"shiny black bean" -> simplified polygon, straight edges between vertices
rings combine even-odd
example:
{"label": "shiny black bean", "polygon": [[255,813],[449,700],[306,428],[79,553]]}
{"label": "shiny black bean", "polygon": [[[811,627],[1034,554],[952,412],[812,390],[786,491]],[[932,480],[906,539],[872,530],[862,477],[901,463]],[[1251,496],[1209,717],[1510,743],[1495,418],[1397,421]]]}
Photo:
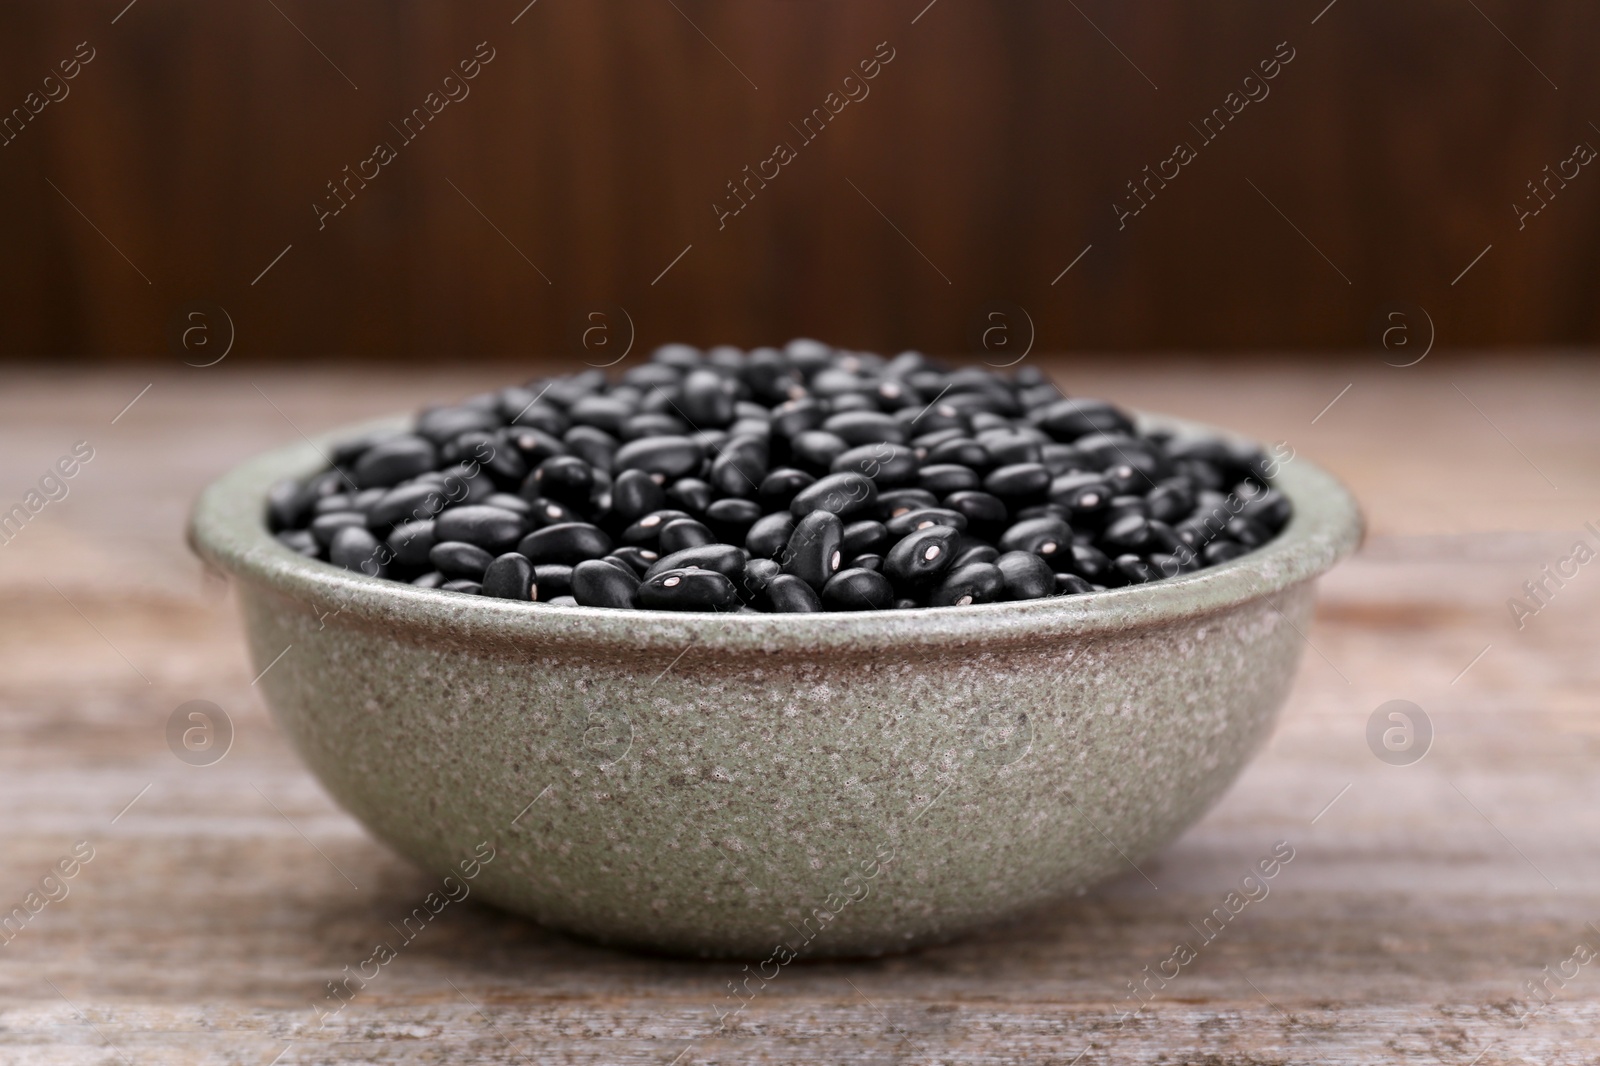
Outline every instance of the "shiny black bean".
{"label": "shiny black bean", "polygon": [[790,505],[790,512],[798,518],[820,509],[842,517],[871,514],[877,499],[878,491],[873,481],[859,473],[840,473],[827,475],[797,493]]}
{"label": "shiny black bean", "polygon": [[660,557],[642,574],[646,580],[668,570],[685,569],[705,569],[714,570],[737,582],[747,567],[747,561],[743,551],[736,546],[725,544],[706,544],[682,549]]}
{"label": "shiny black bean", "polygon": [[530,525],[536,528],[581,520],[579,514],[571,508],[557,501],[542,498],[530,501],[527,519]]}
{"label": "shiny black bean", "polygon": [[609,472],[614,469],[614,458],[619,446],[618,440],[610,434],[594,426],[578,425],[568,430],[563,439],[572,453],[598,471]]}
{"label": "shiny black bean", "polygon": [[1040,440],[1031,433],[1009,428],[981,432],[976,440],[988,454],[990,465],[997,467],[1026,463],[1041,463],[1043,453]]}
{"label": "shiny black bean", "polygon": [[336,511],[317,516],[311,523],[310,530],[316,542],[325,550],[330,546],[336,533],[345,528],[354,527],[365,529],[367,525],[367,515],[359,511]]}
{"label": "shiny black bean", "polygon": [[742,543],[750,528],[764,514],[757,501],[735,497],[728,497],[713,502],[705,511],[706,524],[716,533],[719,541],[730,543]]}
{"label": "shiny black bean", "polygon": [[1073,595],[1088,593],[1094,591],[1094,587],[1090,582],[1075,574],[1057,572],[1055,576],[1055,589],[1058,594]]}
{"label": "shiny black bean", "polygon": [[650,474],[659,474],[670,480],[692,474],[700,468],[704,454],[702,445],[687,436],[654,436],[635,440],[621,446],[614,457],[614,470],[640,469]]}
{"label": "shiny black bean", "polygon": [[915,484],[920,463],[911,446],[884,442],[854,446],[834,459],[831,467],[832,473],[857,472],[873,480],[881,491],[905,487]]}
{"label": "shiny black bean", "polygon": [[943,507],[962,514],[968,519],[969,527],[975,530],[997,532],[1008,519],[1009,513],[1005,504],[997,497],[984,491],[958,491],[944,498]]}
{"label": "shiny black bean", "polygon": [[352,475],[359,488],[390,487],[434,469],[439,461],[438,449],[433,441],[419,435],[405,435],[392,438],[367,449],[353,464]]}
{"label": "shiny black bean", "polygon": [[1055,573],[1044,559],[1030,551],[1010,551],[1000,555],[993,561],[1000,571],[1004,580],[1006,598],[1016,600],[1036,599],[1052,595],[1056,592]]}
{"label": "shiny black bean", "polygon": [[988,452],[980,443],[968,437],[958,436],[930,448],[925,458],[926,463],[937,465],[956,465],[968,467],[976,471],[986,471],[993,465]]}
{"label": "shiny black bean", "polygon": [[1007,589],[1003,573],[995,563],[970,563],[946,573],[928,595],[929,607],[962,606],[996,602],[1006,597]]}
{"label": "shiny black bean", "polygon": [[768,458],[768,446],[766,440],[750,436],[731,437],[718,451],[712,463],[709,477],[711,484],[725,496],[742,497],[753,497],[757,495],[761,483],[767,474]]}
{"label": "shiny black bean", "polygon": [[463,541],[482,547],[493,555],[498,555],[511,551],[526,532],[524,517],[513,512],[489,505],[469,505],[445,510],[434,521],[434,532],[436,541]]}
{"label": "shiny black bean", "polygon": [[617,561],[633,570],[636,575],[642,575],[660,556],[658,552],[652,549],[629,544],[616,547],[604,558]]}
{"label": "shiny black bean", "polygon": [[900,423],[892,416],[876,410],[874,404],[874,409],[847,411],[832,415],[825,419],[821,428],[837,436],[851,446],[884,442],[902,444],[906,442],[906,433]]}
{"label": "shiny black bean", "polygon": [[684,379],[682,396],[678,405],[683,415],[696,428],[726,427],[735,417],[735,391],[729,379],[711,369],[694,369]]}
{"label": "shiny black bean", "polygon": [[629,469],[617,475],[612,484],[612,512],[626,522],[633,522],[650,512],[665,508],[667,504],[666,495],[662,487],[643,470]]}
{"label": "shiny black bean", "polygon": [[332,539],[329,550],[329,560],[334,566],[376,577],[385,575],[383,559],[379,554],[379,541],[363,526],[350,525],[339,529]]}
{"label": "shiny black bean", "polygon": [[540,598],[540,590],[536,585],[534,564],[524,556],[514,551],[499,555],[490,562],[483,575],[481,585],[481,594],[489,597],[528,601]]}
{"label": "shiny black bean", "polygon": [[1081,398],[1070,398],[1057,401],[1030,411],[1030,420],[1059,441],[1071,442],[1082,436],[1098,432],[1133,432],[1134,426],[1128,417],[1110,405],[1101,401]]}
{"label": "shiny black bean", "polygon": [[684,511],[691,515],[702,515],[716,496],[714,488],[708,483],[697,478],[685,477],[674,482],[666,491],[667,502],[669,506]]}
{"label": "shiny black bean", "polygon": [[523,538],[516,549],[536,563],[556,563],[572,565],[584,560],[599,558],[611,551],[611,540],[602,530],[590,524],[578,522],[564,522],[538,529]]}
{"label": "shiny black bean", "polygon": [[927,507],[905,512],[889,519],[886,524],[886,530],[890,538],[897,540],[914,531],[936,525],[948,526],[958,530],[965,530],[969,524],[968,518],[959,511],[947,508]]}
{"label": "shiny black bean", "polygon": [[504,492],[491,494],[482,501],[484,505],[496,507],[513,512],[525,518],[531,518],[532,505],[529,501],[519,496]]}
{"label": "shiny black bean", "polygon": [[444,591],[460,593],[470,595],[481,595],[481,583],[468,579],[449,579],[436,586]]}
{"label": "shiny black bean", "polygon": [[394,563],[402,568],[411,569],[422,567],[428,564],[428,554],[437,541],[434,520],[425,519],[400,524],[389,533],[385,541]]}
{"label": "shiny black bean", "polygon": [[1098,543],[1109,553],[1119,555],[1125,553],[1135,553],[1144,549],[1151,541],[1151,520],[1139,514],[1131,514],[1114,521],[1107,526],[1098,539]]}
{"label": "shiny black bean", "polygon": [[447,580],[441,572],[434,570],[423,574],[410,581],[413,586],[421,588],[439,588]]}
{"label": "shiny black bean", "polygon": [[852,568],[835,573],[821,589],[821,601],[825,610],[834,611],[886,610],[893,608],[895,598],[893,586],[882,574],[866,568]]}
{"label": "shiny black bean", "polygon": [[1053,565],[1057,572],[1068,572],[1081,577],[1090,582],[1103,582],[1112,567],[1112,559],[1105,553],[1092,545],[1072,544],[1066,557],[1057,557],[1053,559]]}
{"label": "shiny black bean", "polygon": [[796,520],[787,510],[766,515],[753,524],[745,539],[745,547],[756,557],[773,558],[783,551],[795,529]]}
{"label": "shiny black bean", "polygon": [[717,543],[717,538],[707,526],[691,518],[683,518],[671,521],[663,525],[657,540],[658,549],[664,556],[689,548]]}
{"label": "shiny black bean", "polygon": [[1040,517],[1020,521],[1009,528],[1000,538],[997,546],[1002,553],[1018,551],[1030,552],[1049,560],[1070,551],[1073,543],[1071,530],[1065,522],[1053,517]]}
{"label": "shiny black bean", "polygon": [[790,443],[790,453],[794,461],[819,474],[828,472],[834,460],[851,448],[843,439],[834,434],[821,430],[807,430],[795,436]]}
{"label": "shiny black bean", "polygon": [[973,490],[980,488],[983,480],[976,471],[969,467],[952,463],[942,463],[924,466],[918,471],[918,485],[940,497],[946,496],[956,491]]}
{"label": "shiny black bean", "polygon": [[1028,502],[1042,501],[1050,485],[1051,477],[1047,469],[1039,462],[1005,465],[990,471],[984,480],[984,490],[997,497],[1008,500]]}
{"label": "shiny black bean", "polygon": [[789,574],[780,574],[770,580],[763,591],[764,599],[774,613],[807,613],[821,611],[824,607],[819,593],[809,584],[800,578]]}
{"label": "shiny black bean", "polygon": [[883,555],[876,553],[865,553],[846,560],[845,565],[851,568],[864,569],[881,572],[883,564]]}
{"label": "shiny black bean", "polygon": [[828,416],[828,409],[822,402],[810,396],[787,401],[773,409],[771,420],[773,433],[791,439],[805,431],[819,428]]}
{"label": "shiny black bean", "polygon": [[799,519],[784,550],[780,563],[784,572],[801,578],[818,590],[840,569],[842,562],[841,546],[843,534],[843,526],[837,514],[824,510],[815,510]]}
{"label": "shiny black bean", "polygon": [[891,489],[879,494],[876,509],[876,517],[880,520],[885,521],[913,510],[939,506],[938,498],[925,489],[917,488]]}
{"label": "shiny black bean", "polygon": [[1000,555],[999,551],[991,545],[984,543],[977,543],[966,545],[959,544],[951,564],[954,568],[974,562],[996,562]]}
{"label": "shiny black bean", "polygon": [[1228,562],[1248,553],[1250,549],[1235,541],[1223,538],[1205,545],[1201,552],[1201,556],[1207,565],[1213,566]]}
{"label": "shiny black bean", "polygon": [[642,582],[637,591],[637,600],[640,606],[650,609],[697,611],[727,611],[738,607],[740,602],[733,584],[726,576],[715,571],[699,569],[682,569],[666,571]]}
{"label": "shiny black bean", "polygon": [[616,567],[603,560],[587,560],[575,565],[571,575],[571,594],[577,604],[588,607],[629,608],[635,605],[636,592],[640,584],[639,576],[628,569]]}
{"label": "shiny black bean", "polygon": [[884,557],[883,573],[902,589],[928,584],[948,569],[953,559],[960,532],[949,526],[935,525],[913,532],[897,542]]}
{"label": "shiny black bean", "polygon": [[1112,487],[1103,481],[1098,473],[1081,472],[1060,475],[1053,478],[1048,491],[1050,501],[1068,507],[1074,518],[1085,519],[1102,514],[1113,497]]}
{"label": "shiny black bean", "polygon": [[884,524],[870,519],[850,523],[844,527],[840,549],[848,560],[867,553],[880,553],[888,548],[891,541],[890,531]]}
{"label": "shiny black bean", "polygon": [[586,461],[574,455],[561,455],[543,460],[530,474],[521,489],[521,494],[528,499],[549,499],[568,504],[573,504],[586,502],[594,485],[594,470]]}
{"label": "shiny black bean", "polygon": [[693,517],[686,512],[673,509],[664,509],[651,512],[625,528],[620,537],[622,543],[654,546],[657,542],[661,528],[670,521]]}
{"label": "shiny black bean", "polygon": [[1103,479],[1110,486],[1114,497],[1131,493],[1142,491],[1151,485],[1148,476],[1129,463],[1118,463],[1105,469],[1102,474]]}
{"label": "shiny black bean", "polygon": [[285,530],[275,534],[275,538],[296,553],[310,557],[317,557],[322,550],[309,530],[301,529],[293,530]]}
{"label": "shiny black bean", "polygon": [[[551,563],[541,563],[533,567],[536,599],[547,602],[557,596],[571,594],[573,566]],[[487,577],[484,582],[487,588]]]}
{"label": "shiny black bean", "polygon": [[788,510],[796,494],[816,482],[816,477],[799,469],[786,467],[772,470],[761,482],[757,496],[758,502],[766,512]]}
{"label": "shiny black bean", "polygon": [[452,407],[437,407],[423,411],[417,419],[416,433],[428,439],[437,446],[441,446],[465,432],[472,430],[492,431],[500,426],[500,417],[497,411],[460,405]]}
{"label": "shiny black bean", "polygon": [[1231,538],[1247,548],[1255,548],[1265,543],[1272,536],[1264,527],[1241,514],[1229,519],[1226,528],[1227,533]]}
{"label": "shiny black bean", "polygon": [[480,581],[494,557],[480,547],[460,541],[437,542],[429,551],[429,562],[448,577]]}
{"label": "shiny black bean", "polygon": [[742,596],[747,602],[759,600],[761,594],[770,584],[772,580],[781,574],[781,566],[773,559],[755,558],[746,563],[740,576],[735,582]]}
{"label": "shiny black bean", "polygon": [[1160,576],[1147,562],[1136,554],[1126,553],[1116,557],[1113,561],[1112,571],[1121,575],[1128,584],[1139,584],[1155,580]]}

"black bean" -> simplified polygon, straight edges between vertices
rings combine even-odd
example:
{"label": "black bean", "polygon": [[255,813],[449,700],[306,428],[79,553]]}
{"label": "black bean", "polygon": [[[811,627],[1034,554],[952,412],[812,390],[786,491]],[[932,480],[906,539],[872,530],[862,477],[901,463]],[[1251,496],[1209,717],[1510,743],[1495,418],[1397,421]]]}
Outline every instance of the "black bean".
{"label": "black bean", "polygon": [[619,434],[624,423],[636,413],[634,405],[610,396],[589,395],[582,398],[572,405],[569,412],[574,421],[597,428],[613,436]]}
{"label": "black bean", "polygon": [[440,588],[447,579],[441,572],[434,570],[423,574],[410,581],[412,585],[421,588]]}
{"label": "black bean", "polygon": [[661,486],[644,471],[639,469],[629,469],[618,474],[612,484],[612,511],[625,522],[632,522],[652,511],[666,508],[666,495]]}
{"label": "black bean", "polygon": [[297,553],[311,557],[319,556],[321,549],[316,540],[309,530],[303,529],[285,530],[275,534],[276,539]]}
{"label": "black bean", "polygon": [[1091,433],[1102,432],[1133,432],[1134,426],[1130,419],[1110,405],[1100,401],[1081,398],[1061,399],[1030,412],[1030,419],[1058,441],[1070,442]]}
{"label": "black bean", "polygon": [[969,467],[952,463],[941,463],[922,467],[918,473],[918,485],[940,497],[958,491],[979,489],[983,480],[976,471]]}
{"label": "black bean", "polygon": [[395,563],[404,568],[417,568],[428,564],[428,553],[437,541],[434,520],[426,519],[399,524],[391,531],[385,541]]}
{"label": "black bean", "polygon": [[423,411],[417,419],[416,433],[426,438],[436,445],[442,445],[463,433],[472,430],[492,431],[500,426],[500,417],[497,411],[465,406],[437,407]]}
{"label": "black bean", "polygon": [[1007,465],[994,469],[984,478],[984,490],[1001,499],[1028,501],[1042,500],[1049,487],[1051,477],[1047,469],[1040,463],[1030,462]]}
{"label": "black bean", "polygon": [[564,522],[538,529],[523,538],[516,549],[536,563],[557,563],[572,565],[584,560],[598,558],[608,553],[612,546],[610,538],[596,526],[579,522]]}
{"label": "black bean", "polygon": [[494,558],[490,553],[478,546],[458,541],[443,541],[435,544],[429,551],[429,562],[448,577],[480,581],[487,568]]}
{"label": "black bean", "polygon": [[996,602],[1006,597],[1007,589],[1003,573],[995,563],[970,563],[946,573],[928,595],[929,607],[961,606]]}
{"label": "black bean", "polygon": [[872,512],[877,499],[878,490],[870,479],[859,473],[840,473],[829,475],[802,489],[794,498],[790,505],[790,512],[798,518],[820,509],[842,517]]}
{"label": "black bean", "polygon": [[773,579],[781,574],[781,566],[773,559],[755,558],[746,563],[740,576],[735,582],[737,588],[746,602],[757,600]]}
{"label": "black bean", "polygon": [[372,576],[384,576],[384,566],[381,558],[377,557],[379,546],[378,539],[363,526],[350,525],[339,529],[332,539],[329,550],[329,560],[333,565]]}
{"label": "black bean", "polygon": [[1112,561],[1108,555],[1091,545],[1073,544],[1069,550],[1068,557],[1054,559],[1053,564],[1058,572],[1069,572],[1092,582],[1101,582],[1111,569]]}
{"label": "black bean", "polygon": [[974,562],[995,562],[1000,556],[1000,552],[991,545],[982,542],[964,546],[959,545],[952,561],[952,567],[957,567]]}
{"label": "black bean", "polygon": [[757,496],[758,503],[767,511],[787,510],[798,493],[816,482],[815,476],[795,468],[781,468],[771,471],[761,482]]}
{"label": "black bean", "polygon": [[1118,463],[1105,469],[1101,475],[1111,489],[1114,497],[1140,491],[1151,486],[1148,476],[1129,463]]}
{"label": "black bean", "polygon": [[1131,514],[1110,523],[1099,537],[1099,544],[1106,549],[1108,553],[1121,554],[1143,550],[1151,541],[1151,520],[1139,514]]}
{"label": "black bean", "polygon": [[656,544],[662,527],[673,520],[693,517],[686,512],[672,509],[663,509],[646,515],[624,529],[620,537],[623,543],[651,546]]}
{"label": "black bean", "polygon": [[691,515],[703,514],[715,497],[715,491],[710,484],[697,478],[685,477],[674,482],[666,491],[667,501],[671,507],[679,509]]}
{"label": "black bean", "polygon": [[510,511],[487,505],[470,505],[444,510],[434,521],[435,539],[439,541],[463,541],[482,547],[493,555],[499,555],[512,550],[525,533],[525,523],[522,516]]}
{"label": "black bean", "polygon": [[707,526],[691,518],[683,518],[671,521],[663,525],[657,540],[658,549],[664,556],[688,548],[717,543],[717,538]]}
{"label": "black bean", "polygon": [[745,546],[753,556],[771,558],[776,556],[783,551],[795,529],[796,520],[787,510],[766,515],[753,524],[745,540]]}
{"label": "black bean", "polygon": [[887,610],[894,606],[894,591],[888,579],[873,570],[862,568],[853,568],[835,573],[821,589],[821,599],[824,609],[831,611]]}
{"label": "black bean", "polygon": [[781,564],[784,572],[801,578],[818,590],[840,569],[842,562],[841,546],[844,528],[837,514],[824,510],[816,510],[799,519],[784,550]]}
{"label": "black bean", "polygon": [[1056,590],[1055,573],[1044,559],[1030,551],[1010,551],[1000,555],[993,561],[1003,576],[1007,598],[1015,600],[1035,599],[1053,595]]}
{"label": "black bean", "polygon": [[896,543],[885,556],[883,572],[901,589],[929,583],[945,571],[951,564],[960,532],[949,526],[935,525],[911,533]]}
{"label": "black bean", "polygon": [[800,433],[820,427],[827,416],[827,409],[821,401],[809,396],[782,403],[772,411],[771,424],[773,433],[791,439]]}
{"label": "black bean", "polygon": [[969,522],[966,516],[960,512],[949,508],[925,507],[905,512],[889,519],[886,524],[886,530],[890,538],[897,540],[913,531],[935,525],[947,526],[959,530],[965,530],[968,526]]}
{"label": "black bean", "polygon": [[885,521],[913,510],[939,506],[939,499],[925,489],[917,488],[905,488],[886,491],[879,494],[876,510],[878,519]]}
{"label": "black bean", "polygon": [[1094,591],[1094,587],[1090,582],[1075,574],[1065,573],[1055,573],[1055,589],[1058,594],[1071,595],[1083,594]]}
{"label": "black bean", "polygon": [[997,467],[1025,463],[1040,463],[1043,455],[1040,440],[1031,433],[1011,428],[1006,428],[979,433],[977,441],[989,455],[990,465]]}
{"label": "black bean", "polygon": [[874,409],[847,411],[832,415],[823,422],[821,428],[837,436],[851,446],[884,442],[903,444],[906,440],[905,430],[894,417]]}
{"label": "black bean", "polygon": [[943,507],[962,514],[968,519],[969,527],[978,530],[994,532],[1007,521],[1009,514],[1005,504],[997,497],[984,491],[958,491],[944,498]]}
{"label": "black bean", "polygon": [[682,569],[665,571],[641,583],[637,591],[637,598],[640,606],[650,609],[697,611],[724,611],[736,608],[740,602],[733,584],[727,577],[715,571],[699,569]]}
{"label": "black bean", "polygon": [[1270,535],[1264,527],[1241,514],[1230,518],[1225,529],[1231,538],[1248,548],[1256,548],[1270,539]]}
{"label": "black bean", "polygon": [[1113,571],[1120,574],[1127,583],[1134,584],[1144,583],[1154,580],[1159,576],[1147,562],[1135,554],[1127,553],[1117,556],[1113,561]]}
{"label": "black bean", "polygon": [[1102,480],[1098,473],[1081,472],[1065,474],[1053,478],[1049,490],[1049,500],[1067,507],[1071,512],[1073,517],[1082,520],[1104,513],[1113,495],[1111,487]]}
{"label": "black bean", "polygon": [[713,428],[726,426],[733,420],[735,412],[735,394],[730,380],[711,369],[694,369],[684,378],[679,406],[684,417],[697,428]]}
{"label": "black bean", "polygon": [[1202,557],[1207,565],[1215,566],[1230,561],[1248,553],[1250,549],[1237,542],[1225,538],[1213,541],[1205,545],[1202,551]]}
{"label": "black bean", "polygon": [[321,515],[313,519],[309,528],[316,542],[325,550],[330,546],[336,533],[345,528],[354,527],[365,529],[367,525],[367,516],[361,511],[336,511]]}
{"label": "black bean", "polygon": [[743,551],[736,546],[725,544],[708,544],[685,548],[663,556],[651,564],[643,575],[646,580],[667,570],[696,568],[714,570],[737,582],[747,567],[747,561]]}
{"label": "black bean", "polygon": [[610,434],[593,426],[580,425],[570,428],[564,436],[564,440],[571,452],[596,470],[608,472],[614,469],[614,457],[620,443]]}
{"label": "black bean", "polygon": [[482,501],[484,505],[496,507],[511,511],[527,519],[531,516],[532,506],[529,501],[519,496],[503,492],[491,494]]}
{"label": "black bean", "polygon": [[573,455],[561,455],[543,460],[529,475],[521,489],[521,495],[530,500],[542,498],[569,504],[586,502],[594,484],[594,470],[585,460]]}
{"label": "black bean", "polygon": [[540,428],[524,427],[511,430],[508,434],[508,440],[521,456],[526,466],[530,468],[536,466],[545,459],[553,456],[568,454],[568,448],[557,435]]}
{"label": "black bean", "polygon": [[617,561],[630,568],[638,575],[642,575],[661,556],[655,550],[634,545],[621,545],[603,558]]}
{"label": "black bean", "polygon": [[577,604],[588,607],[628,608],[634,606],[636,593],[640,583],[639,576],[630,570],[616,567],[603,560],[587,560],[575,565],[571,575],[571,594]]}
{"label": "black bean", "polygon": [[368,449],[353,463],[352,475],[359,488],[389,487],[434,469],[439,460],[438,450],[432,441],[421,436],[405,435],[387,440]]}
{"label": "black bean", "polygon": [[727,497],[710,503],[705,513],[706,522],[717,535],[720,541],[731,543],[742,543],[750,528],[763,514],[761,506],[754,500],[735,497]]}
{"label": "black bean", "polygon": [[789,574],[779,574],[768,582],[763,591],[765,600],[775,613],[805,613],[822,611],[823,606],[819,593],[809,584],[800,578]]}
{"label": "black bean", "polygon": [[820,474],[828,472],[834,460],[851,448],[849,444],[836,435],[822,430],[809,430],[796,435],[790,443],[790,453],[794,461]]}
{"label": "black bean", "polygon": [[1030,552],[1049,560],[1068,552],[1073,544],[1072,532],[1066,523],[1058,518],[1050,517],[1040,517],[1020,521],[1009,528],[1000,538],[997,546],[1002,553],[1018,551]]}
{"label": "black bean", "polygon": [[439,586],[440,590],[471,595],[481,595],[481,583],[468,579],[451,579],[443,581]]}
{"label": "black bean", "polygon": [[688,475],[698,470],[704,455],[701,445],[689,437],[664,435],[643,438],[623,444],[614,457],[615,470],[641,469],[650,474],[659,474],[670,480]]}
{"label": "black bean", "polygon": [[766,440],[750,436],[731,437],[717,452],[710,471],[710,483],[725,496],[752,497],[757,495],[761,483],[767,474],[768,448]]}
{"label": "black bean", "polygon": [[864,520],[851,523],[844,527],[840,549],[848,560],[859,555],[869,553],[880,553],[887,549],[891,541],[890,532],[884,524],[873,520]]}
{"label": "black bean", "polygon": [[958,436],[931,447],[925,457],[927,463],[937,465],[957,465],[967,467],[977,471],[987,470],[992,465],[988,451],[975,440],[964,436]]}
{"label": "black bean", "polygon": [[524,556],[515,552],[508,552],[493,559],[483,574],[481,594],[489,597],[529,601],[539,598],[539,591],[535,582],[535,568],[532,562]]}

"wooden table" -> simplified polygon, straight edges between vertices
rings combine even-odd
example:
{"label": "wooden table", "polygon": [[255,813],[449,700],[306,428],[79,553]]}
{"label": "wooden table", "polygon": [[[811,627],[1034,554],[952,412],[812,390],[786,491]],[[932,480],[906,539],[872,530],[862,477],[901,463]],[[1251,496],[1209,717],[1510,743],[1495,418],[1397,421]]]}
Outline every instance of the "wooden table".
{"label": "wooden table", "polygon": [[[894,959],[794,965],[719,1039],[711,1008],[739,967],[624,955],[575,942],[489,908],[455,907],[320,1030],[310,1005],[427,891],[426,880],[331,803],[278,736],[255,691],[226,586],[204,578],[180,541],[186,507],[200,485],[246,455],[309,432],[530,372],[491,367],[429,377],[370,370],[50,373],[7,370],[0,394],[0,500],[7,508],[79,439],[96,449],[70,489],[0,550],[0,915],[10,911],[82,840],[94,857],[0,948],[0,1061],[8,1063],[876,1063],[1592,1063],[1600,1059],[1600,958],[1581,966],[1539,1011],[1525,984],[1559,968],[1582,942],[1600,952],[1600,662],[1593,650],[1600,607],[1600,563],[1583,568],[1518,632],[1506,601],[1600,521],[1600,374],[1593,364],[1527,354],[1488,362],[1437,351],[1416,368],[1394,369],[1363,353],[1329,366],[1288,358],[1233,368],[1198,359],[1128,372],[1081,360],[1049,363],[1070,390],[1229,424],[1292,447],[1344,476],[1367,506],[1372,533],[1362,554],[1328,578],[1299,679],[1274,740],[1195,829],[1143,868],[982,938]],[[1118,1023],[1130,991],[1278,840],[1297,853],[1272,888],[1134,1018]],[[226,759],[200,768],[175,759],[165,739],[169,715],[191,698],[219,703],[237,732]],[[1375,707],[1397,697],[1422,706],[1437,733],[1427,758],[1389,766],[1369,751],[1364,730]]]}

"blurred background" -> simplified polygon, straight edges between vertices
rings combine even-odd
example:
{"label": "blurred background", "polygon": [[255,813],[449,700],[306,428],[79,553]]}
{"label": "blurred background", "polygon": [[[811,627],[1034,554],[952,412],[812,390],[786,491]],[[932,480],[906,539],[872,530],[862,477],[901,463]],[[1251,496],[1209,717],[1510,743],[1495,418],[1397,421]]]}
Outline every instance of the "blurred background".
{"label": "blurred background", "polygon": [[469,4],[283,0],[28,0],[0,10],[0,198],[8,206],[0,260],[0,354],[15,360],[203,362],[231,342],[233,362],[540,357],[677,341],[755,346],[802,334],[866,349],[1110,351],[1302,351],[1309,357],[1377,345],[1393,324],[1447,347],[1578,346],[1600,341],[1600,308],[1592,293],[1600,252],[1600,179],[1586,169],[1599,141],[1599,6],[1577,2],[1297,0],[1293,3],[913,0],[492,0]]}

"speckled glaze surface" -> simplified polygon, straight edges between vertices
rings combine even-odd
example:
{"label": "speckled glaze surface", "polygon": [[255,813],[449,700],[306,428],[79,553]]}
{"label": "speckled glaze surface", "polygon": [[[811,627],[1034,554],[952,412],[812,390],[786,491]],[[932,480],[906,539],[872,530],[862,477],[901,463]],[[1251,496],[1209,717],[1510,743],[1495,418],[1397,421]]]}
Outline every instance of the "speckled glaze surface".
{"label": "speckled glaze surface", "polygon": [[[1178,835],[1216,800],[1267,737],[1300,658],[1316,577],[1357,546],[1362,524],[1355,503],[1335,479],[1300,457],[1283,465],[1275,484],[1294,502],[1293,520],[1273,543],[1232,563],[1142,587],[1022,603],[840,615],[705,615],[545,606],[439,592],[353,574],[294,554],[268,535],[261,518],[268,485],[324,467],[318,448],[303,443],[247,462],[206,489],[191,518],[190,544],[237,585],[255,665],[269,706],[310,768],[342,805],[399,852],[442,876],[484,840],[496,849],[473,887],[491,902],[591,940],[674,953],[753,958],[877,954],[946,939],[1121,872]],[[1206,427],[1146,417],[1181,432]]]}

